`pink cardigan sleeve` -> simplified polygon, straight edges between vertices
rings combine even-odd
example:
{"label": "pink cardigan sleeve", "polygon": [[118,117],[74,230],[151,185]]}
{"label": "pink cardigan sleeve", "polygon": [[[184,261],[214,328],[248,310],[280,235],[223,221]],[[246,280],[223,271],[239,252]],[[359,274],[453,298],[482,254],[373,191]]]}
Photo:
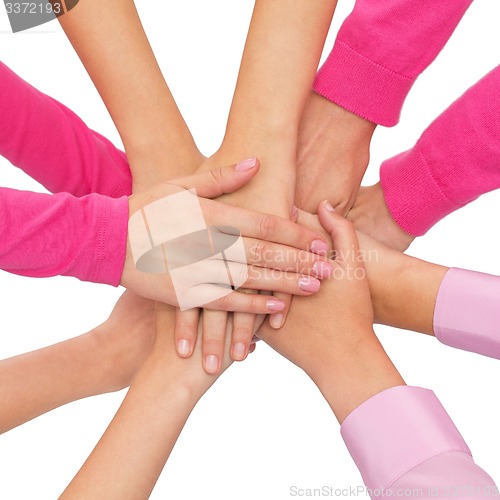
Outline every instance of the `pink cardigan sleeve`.
{"label": "pink cardigan sleeve", "polygon": [[433,61],[444,46],[473,0],[456,0],[437,3],[433,0],[357,0],[353,11],[346,19],[339,31],[333,50],[318,73],[314,86],[316,92],[352,112],[370,121],[386,126],[393,126],[398,122],[402,106],[407,95],[419,74]]}
{"label": "pink cardigan sleeve", "polygon": [[0,188],[0,225],[2,236],[0,247],[0,268],[19,275],[34,277],[46,277],[59,275],[76,277],[82,280],[119,286],[125,260],[128,217],[128,197],[112,198],[97,194],[91,194],[79,199],[67,193],[51,195]]}
{"label": "pink cardigan sleeve", "polygon": [[51,192],[69,192],[77,197],[96,192],[113,197],[118,197],[131,194],[131,173],[125,154],[104,137],[88,128],[78,116],[62,104],[37,90],[0,62],[0,154],[40,183]]}
{"label": "pink cardigan sleeve", "polygon": [[372,397],[353,411],[344,421],[341,428],[342,435],[353,458],[360,471],[371,499],[391,497],[432,498],[487,498],[498,495],[497,488],[491,477],[473,461],[470,450],[449,416],[433,392],[422,388],[406,386],[398,386],[384,391]]}
{"label": "pink cardigan sleeve", "polygon": [[38,181],[52,192],[60,193],[53,196],[0,188],[0,268],[10,272],[33,277],[42,277],[59,275],[73,276],[85,281],[118,285],[120,281],[125,259],[128,216],[128,202],[126,196],[131,193],[131,174],[125,155],[99,134],[91,130],[72,112],[60,103],[35,89],[0,62],[0,154]]}
{"label": "pink cardigan sleeve", "polygon": [[500,66],[498,66],[458,99],[428,127],[413,148],[386,161],[381,166],[380,177],[386,203],[394,219],[405,231],[414,236],[422,235],[442,218],[485,193],[500,187],[500,90]]}

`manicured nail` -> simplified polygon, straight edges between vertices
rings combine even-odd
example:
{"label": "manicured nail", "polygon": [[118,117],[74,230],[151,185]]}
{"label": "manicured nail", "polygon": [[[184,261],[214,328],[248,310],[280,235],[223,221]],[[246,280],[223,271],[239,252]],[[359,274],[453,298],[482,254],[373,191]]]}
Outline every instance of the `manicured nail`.
{"label": "manicured nail", "polygon": [[219,366],[219,364],[218,357],[214,355],[209,355],[205,357],[205,369],[208,373],[213,374],[217,373]]}
{"label": "manicured nail", "polygon": [[268,300],[266,304],[269,311],[283,311],[285,308],[285,304],[282,302],[278,300]]}
{"label": "manicured nail", "polygon": [[318,261],[313,264],[313,269],[317,276],[321,278],[329,278],[333,273],[333,267],[331,263],[322,261]]}
{"label": "manicured nail", "polygon": [[246,345],[240,342],[234,345],[233,350],[233,357],[237,360],[242,360],[245,358],[246,352]]}
{"label": "manicured nail", "polygon": [[324,207],[329,211],[331,212],[335,212],[335,210],[328,200],[325,200],[323,203]]}
{"label": "manicured nail", "polygon": [[318,291],[320,287],[320,281],[315,278],[311,277],[304,277],[299,279],[299,288],[304,291],[309,292],[313,292],[313,293]]}
{"label": "manicured nail", "polygon": [[241,162],[236,165],[236,171],[240,172],[244,172],[249,170],[255,167],[257,163],[257,158],[253,157],[253,158],[248,159]]}
{"label": "manicured nail", "polygon": [[283,326],[284,322],[284,315],[282,314],[275,314],[270,316],[270,324],[272,328],[277,329],[281,328]]}
{"label": "manicured nail", "polygon": [[328,246],[326,242],[321,240],[314,240],[311,244],[310,248],[312,253],[314,253],[320,255],[325,255],[328,251]]}
{"label": "manicured nail", "polygon": [[188,341],[184,339],[178,341],[177,348],[178,354],[183,357],[185,357],[189,355],[190,351],[190,345]]}
{"label": "manicured nail", "polygon": [[293,205],[291,213],[291,218],[292,220],[296,220],[298,216],[298,208],[294,205]]}

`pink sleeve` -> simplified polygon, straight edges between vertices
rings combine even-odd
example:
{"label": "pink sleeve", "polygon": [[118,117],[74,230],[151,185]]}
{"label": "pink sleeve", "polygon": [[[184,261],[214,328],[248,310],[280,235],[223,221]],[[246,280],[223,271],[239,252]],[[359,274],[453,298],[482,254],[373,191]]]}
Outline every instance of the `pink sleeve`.
{"label": "pink sleeve", "polygon": [[[342,424],[341,431],[349,451],[360,471],[372,499],[403,496],[425,498],[455,496],[447,493],[450,488],[461,491],[472,487],[476,493],[471,498],[489,497],[496,487],[490,476],[474,463],[468,447],[446,411],[432,391],[416,387],[398,386],[384,391],[372,397],[353,411]],[[406,489],[415,489],[414,493],[404,495],[398,493]],[[457,498],[467,498],[465,494]]]}
{"label": "pink sleeve", "polygon": [[128,197],[122,197],[117,199],[93,193],[79,199],[67,193],[50,195],[0,188],[0,226],[3,230],[0,245],[0,268],[13,273],[33,277],[44,277],[60,275],[76,277],[82,280],[119,286],[125,260],[128,217]]}
{"label": "pink sleeve", "polygon": [[446,274],[440,286],[437,297],[434,314],[434,331],[436,338],[446,345],[457,348],[495,358],[500,360],[500,277],[482,273],[455,268],[451,268]]}
{"label": "pink sleeve", "polygon": [[318,73],[314,86],[316,92],[352,112],[370,121],[387,127],[397,124],[404,101],[419,74],[433,61],[444,46],[473,0],[455,0],[438,4],[433,0],[357,0],[353,11],[347,18],[340,29],[332,52]]}
{"label": "pink sleeve", "polygon": [[0,154],[43,185],[51,192],[67,192],[79,197],[94,192],[113,197],[118,197],[131,194],[131,172],[124,153],[119,150],[108,140],[96,132],[90,130],[80,118],[62,104],[40,92],[22,79],[0,61]]}
{"label": "pink sleeve", "polygon": [[498,66],[466,92],[429,126],[412,149],[384,162],[381,167],[380,177],[386,203],[394,219],[405,231],[414,236],[422,235],[443,217],[472,201],[482,194],[500,187],[500,99],[500,66]]}

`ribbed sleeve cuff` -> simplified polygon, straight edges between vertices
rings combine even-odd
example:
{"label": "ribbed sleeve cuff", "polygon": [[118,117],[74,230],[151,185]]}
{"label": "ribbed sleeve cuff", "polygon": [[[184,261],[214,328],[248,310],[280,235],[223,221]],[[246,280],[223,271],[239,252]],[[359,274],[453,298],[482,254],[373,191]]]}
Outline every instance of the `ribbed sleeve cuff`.
{"label": "ribbed sleeve cuff", "polygon": [[461,207],[446,197],[431,174],[424,157],[416,147],[381,163],[380,181],[387,206],[393,218],[403,230],[414,236],[420,236],[424,234],[435,224],[447,215]]}
{"label": "ribbed sleeve cuff", "polygon": [[411,78],[398,74],[372,61],[342,41],[337,39],[331,53],[317,74],[313,88],[319,94],[346,109],[372,122],[389,127],[397,125],[403,104],[415,80]]}
{"label": "ribbed sleeve cuff", "polygon": [[413,468],[428,459],[446,452],[455,451],[471,454],[469,449],[447,413],[432,391],[417,387],[399,386],[384,391],[374,396],[361,405],[348,416],[341,426],[342,436],[359,470],[368,489],[383,492],[392,485],[394,481]]}
{"label": "ribbed sleeve cuff", "polygon": [[444,344],[456,348],[500,359],[500,309],[498,305],[500,293],[500,277],[462,269],[451,268],[446,274],[440,286],[437,297],[434,315],[434,332],[437,339]]}

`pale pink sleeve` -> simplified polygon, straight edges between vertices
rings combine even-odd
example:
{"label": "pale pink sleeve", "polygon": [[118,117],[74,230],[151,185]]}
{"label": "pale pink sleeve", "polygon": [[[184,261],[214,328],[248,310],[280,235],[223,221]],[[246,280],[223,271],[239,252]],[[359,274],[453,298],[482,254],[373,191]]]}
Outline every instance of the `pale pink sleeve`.
{"label": "pale pink sleeve", "polygon": [[79,197],[94,192],[113,197],[118,197],[131,194],[131,173],[125,154],[119,150],[108,140],[96,132],[89,129],[79,117],[62,104],[37,90],[0,62],[0,154],[44,186],[51,192],[67,192]]}
{"label": "pale pink sleeve", "polygon": [[128,217],[128,197],[114,198],[93,194],[78,198],[66,193],[62,193],[51,195],[0,188],[0,225],[2,232],[0,243],[0,268],[9,272],[29,277],[72,276],[82,280],[119,286],[125,260]]}
{"label": "pale pink sleeve", "polygon": [[422,71],[433,61],[444,46],[473,0],[456,0],[437,3],[433,0],[357,0],[354,8],[340,29],[333,50],[318,73],[314,86],[316,92],[352,112],[372,122],[386,126],[393,126],[398,122],[403,103],[412,86]]}
{"label": "pale pink sleeve", "polygon": [[413,148],[386,161],[381,166],[380,177],[386,203],[394,219],[405,231],[414,236],[422,235],[442,218],[485,193],[500,187],[500,74],[499,65],[472,87],[435,120],[425,131]]}
{"label": "pale pink sleeve", "polygon": [[449,346],[495,358],[500,360],[500,277],[462,269],[450,268],[441,282],[437,297],[434,314],[434,333],[437,339]]}
{"label": "pale pink sleeve", "polygon": [[[464,492],[473,488],[475,493],[470,498],[491,497],[496,490],[496,485],[489,475],[473,461],[470,450],[442,405],[432,391],[416,387],[399,386],[384,391],[374,396],[358,407],[346,418],[341,427],[342,436],[362,476],[371,498],[404,497],[430,498],[435,497],[454,497],[453,492],[462,492],[457,498],[468,498]],[[404,489],[414,489],[412,494],[400,494]]]}

